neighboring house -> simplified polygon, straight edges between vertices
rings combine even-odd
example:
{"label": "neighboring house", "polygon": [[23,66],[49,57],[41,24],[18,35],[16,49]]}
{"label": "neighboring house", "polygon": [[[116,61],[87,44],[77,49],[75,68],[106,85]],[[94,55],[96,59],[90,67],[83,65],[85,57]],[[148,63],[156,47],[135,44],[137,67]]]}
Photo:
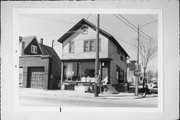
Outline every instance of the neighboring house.
{"label": "neighboring house", "polygon": [[19,58],[19,86],[22,87],[30,88],[49,89],[57,89],[58,83],[58,82],[60,79],[60,72],[61,66],[60,59],[56,52],[55,53],[54,49],[50,47],[43,44],[43,39],[41,39],[41,43],[39,43],[36,37],[37,36],[32,36],[28,37],[19,37],[20,44],[20,52],[21,54]]}
{"label": "neighboring house", "polygon": [[[63,89],[74,89],[73,84],[76,85],[86,85],[84,84],[95,82],[95,58],[96,54],[95,50],[96,32],[96,26],[88,21],[84,19],[82,19],[66,33],[60,38],[58,40],[62,45],[62,60],[61,58],[63,69],[61,69],[62,79],[62,87],[66,87]],[[127,60],[129,56],[126,52],[113,36],[101,29],[99,29],[100,45],[100,50],[99,54],[100,60],[100,79],[102,80],[107,79],[107,83],[110,85],[116,86],[123,85],[126,80]]]}
{"label": "neighboring house", "polygon": [[136,76],[135,77],[134,72],[136,69],[136,61],[135,60],[133,61],[129,61],[131,62],[127,63],[127,82],[128,82],[130,86],[135,86],[135,82]]}

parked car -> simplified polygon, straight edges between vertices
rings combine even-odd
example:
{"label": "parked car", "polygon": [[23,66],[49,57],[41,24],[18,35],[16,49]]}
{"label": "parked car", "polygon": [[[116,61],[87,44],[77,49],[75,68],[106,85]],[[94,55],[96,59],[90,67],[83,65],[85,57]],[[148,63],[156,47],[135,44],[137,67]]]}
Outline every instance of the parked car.
{"label": "parked car", "polygon": [[157,80],[152,82],[151,82],[148,84],[147,85],[150,93],[158,93],[158,81]]}
{"label": "parked car", "polygon": [[156,93],[157,95],[158,91],[158,81],[155,81],[151,82],[145,85],[147,86],[144,88],[139,89],[139,93],[144,97],[148,94]]}

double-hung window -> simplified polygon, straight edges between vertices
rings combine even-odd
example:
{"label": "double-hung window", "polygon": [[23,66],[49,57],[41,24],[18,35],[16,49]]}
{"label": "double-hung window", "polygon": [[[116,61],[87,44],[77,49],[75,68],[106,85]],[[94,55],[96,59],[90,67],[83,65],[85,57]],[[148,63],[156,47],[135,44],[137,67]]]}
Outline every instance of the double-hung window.
{"label": "double-hung window", "polygon": [[33,45],[31,45],[31,53],[37,54],[37,46]]}
{"label": "double-hung window", "polygon": [[90,40],[89,43],[89,51],[95,51],[95,40]]}
{"label": "double-hung window", "polygon": [[84,52],[90,51],[89,50],[89,41],[84,41]]}
{"label": "double-hung window", "polygon": [[[92,40],[85,40],[84,43],[84,52],[91,52],[95,51],[96,44],[95,41],[96,43],[95,39],[90,39]],[[101,44],[100,46],[101,42],[99,41],[99,51],[100,49]]]}
{"label": "double-hung window", "polygon": [[74,53],[74,41],[70,41],[69,44],[69,53]]}

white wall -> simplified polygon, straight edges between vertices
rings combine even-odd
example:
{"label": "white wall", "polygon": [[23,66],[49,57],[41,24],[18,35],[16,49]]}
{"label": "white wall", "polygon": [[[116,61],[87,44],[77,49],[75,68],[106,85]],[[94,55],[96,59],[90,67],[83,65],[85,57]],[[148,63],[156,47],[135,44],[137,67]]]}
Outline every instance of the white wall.
{"label": "white wall", "polygon": [[[90,27],[88,30],[88,34],[81,34],[79,29],[78,31],[80,32],[77,32],[68,38],[63,44],[63,50],[62,59],[85,59],[89,58],[91,59],[95,58],[95,52],[84,52],[84,40],[92,39],[96,39],[96,31],[92,30]],[[108,39],[105,37],[101,35],[100,36],[101,42],[101,43],[100,47],[101,45],[100,55],[99,53],[101,59],[102,58],[107,58],[108,56]],[[74,49],[74,53],[69,53],[69,41],[74,41],[75,47]]]}

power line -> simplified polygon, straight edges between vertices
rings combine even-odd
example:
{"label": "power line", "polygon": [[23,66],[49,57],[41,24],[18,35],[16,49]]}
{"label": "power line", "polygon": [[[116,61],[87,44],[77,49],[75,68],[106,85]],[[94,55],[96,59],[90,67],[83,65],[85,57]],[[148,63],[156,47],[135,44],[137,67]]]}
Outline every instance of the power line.
{"label": "power line", "polygon": [[[121,15],[118,14],[118,16],[115,17],[117,18],[130,27],[129,27],[135,31],[138,32],[138,30],[137,30],[138,28],[134,24],[129,21]],[[152,37],[151,37],[145,33],[142,30],[140,30],[140,34],[146,39],[149,40],[149,39],[153,40],[154,44],[158,43],[154,39],[152,39]],[[122,19],[119,18],[120,16]],[[125,20],[126,22],[122,21]],[[126,24],[129,23],[129,24]],[[122,20],[122,19],[124,19]],[[126,22],[128,22],[126,23]],[[147,37],[149,37],[147,38]],[[148,38],[150,38],[148,39]],[[130,24],[130,25],[129,25]],[[131,26],[130,25],[131,25]]]}
{"label": "power line", "polygon": [[[131,53],[128,55],[132,56],[135,55],[136,51],[132,49],[136,48],[135,47],[134,45],[131,49],[128,48],[130,48],[128,44],[122,42],[121,45],[122,43],[124,47],[128,49],[125,50],[129,52],[127,53]],[[121,41],[120,40],[120,42],[121,42]]]}
{"label": "power line", "polygon": [[87,21],[91,15],[92,14],[89,14],[86,19]]}
{"label": "power line", "polygon": [[116,36],[114,36],[115,38],[121,41],[130,45],[134,47],[138,47],[133,44],[121,39]]}
{"label": "power line", "polygon": [[[115,17],[121,21],[128,26],[133,30],[136,32],[139,32],[137,30],[125,22],[120,18],[118,16],[114,15]],[[145,39],[150,40],[148,39],[142,35]],[[155,44],[155,43],[154,42],[154,44]]]}
{"label": "power line", "polygon": [[148,17],[152,19],[153,20],[159,21],[153,17],[149,15],[145,15]]}
{"label": "power line", "polygon": [[[132,23],[126,19],[126,18],[121,15],[118,14],[120,17],[126,21],[135,28],[138,29],[138,27],[137,27]],[[153,37],[151,37],[145,33],[141,30],[139,30],[140,32],[150,39],[154,40],[151,38]],[[156,42],[155,39],[154,42]],[[148,24],[150,24],[149,22]],[[154,22],[154,21],[153,20],[153,22]],[[151,21],[151,23],[152,23],[152,22]],[[143,26],[144,26],[144,25],[143,24]]]}
{"label": "power line", "polygon": [[[43,17],[31,16],[27,16],[25,17],[29,17],[33,18],[46,20],[58,22],[59,24],[59,22],[69,24],[74,24],[74,25],[78,23],[76,23],[67,21],[54,19],[47,18]],[[85,18],[84,19],[88,20],[86,19],[90,19],[88,18],[92,15],[90,14]]]}
{"label": "power line", "polygon": [[157,20],[152,20],[154,21],[151,21],[147,23],[140,27],[143,27],[155,22],[157,22]]}
{"label": "power line", "polygon": [[136,29],[138,29],[138,27],[137,27],[125,18],[121,15],[119,13],[118,15],[131,25]]}
{"label": "power line", "polygon": [[122,22],[128,26],[133,30],[136,32],[138,32],[138,31],[128,24],[121,19],[116,15],[114,14],[115,17]]}
{"label": "power line", "polygon": [[53,19],[41,17],[33,16],[25,16],[28,17],[39,19],[43,19],[44,20],[45,19],[50,21],[54,21],[59,23],[60,22],[70,24],[77,24],[73,22],[69,22],[61,20]]}
{"label": "power line", "polygon": [[[140,34],[142,33],[143,34],[143,36],[145,38],[145,36],[148,37],[149,39],[146,38],[148,40],[150,39],[153,40],[155,43],[158,43],[154,39],[152,39],[153,38],[148,35],[141,30],[138,31],[141,32]],[[136,29],[139,29],[133,24],[124,17],[122,15],[118,15],[130,24],[131,24],[132,26],[135,27]],[[145,25],[142,25],[144,26],[148,24],[149,24],[154,22],[157,22],[157,20],[156,21],[151,21],[151,22],[146,23]],[[144,36],[144,35],[146,35]],[[142,27],[142,26],[141,26]]]}
{"label": "power line", "polygon": [[[119,38],[116,36],[114,36],[115,38],[123,42],[132,46],[137,49],[137,46],[134,44],[128,42]],[[145,50],[143,51],[148,52],[146,49],[142,48],[142,50]]]}
{"label": "power line", "polygon": [[[36,36],[54,36],[54,35],[61,35],[57,33],[57,34],[40,34],[40,35],[36,35]],[[78,32],[78,31],[69,31],[69,32],[65,32],[65,33],[82,33],[82,32],[80,32],[80,31]],[[63,32],[64,33],[64,32]]]}

